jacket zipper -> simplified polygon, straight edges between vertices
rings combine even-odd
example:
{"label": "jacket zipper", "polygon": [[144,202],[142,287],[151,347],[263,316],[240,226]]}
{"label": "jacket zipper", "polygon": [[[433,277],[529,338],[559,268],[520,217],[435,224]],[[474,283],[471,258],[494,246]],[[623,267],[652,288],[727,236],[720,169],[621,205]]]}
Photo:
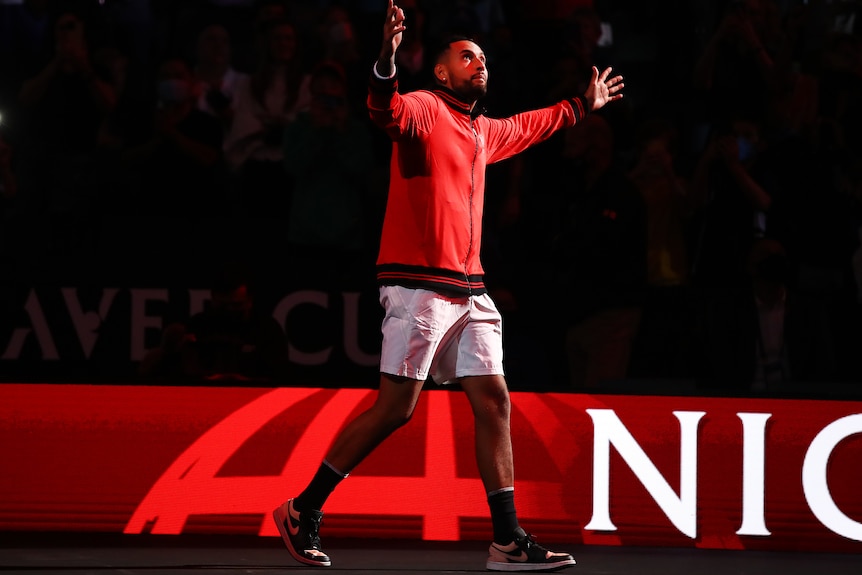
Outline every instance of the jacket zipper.
{"label": "jacket zipper", "polygon": [[467,251],[464,262],[465,277],[468,289],[468,295],[472,297],[472,286],[470,282],[469,269],[469,261],[473,248],[474,223],[473,218],[473,202],[475,183],[475,166],[479,148],[478,135],[475,128],[473,117],[469,121],[471,131],[474,137],[474,154],[471,163],[471,181],[468,205],[469,213],[469,242],[467,247]]}

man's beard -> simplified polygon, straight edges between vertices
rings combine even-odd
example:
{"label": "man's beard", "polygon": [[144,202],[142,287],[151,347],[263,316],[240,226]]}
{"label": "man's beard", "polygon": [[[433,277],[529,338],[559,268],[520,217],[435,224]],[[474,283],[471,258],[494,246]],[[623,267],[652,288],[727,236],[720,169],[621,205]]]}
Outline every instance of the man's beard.
{"label": "man's beard", "polygon": [[454,87],[454,91],[466,101],[473,102],[485,97],[487,93],[487,80],[484,84],[476,85],[471,80],[467,80],[459,85]]}

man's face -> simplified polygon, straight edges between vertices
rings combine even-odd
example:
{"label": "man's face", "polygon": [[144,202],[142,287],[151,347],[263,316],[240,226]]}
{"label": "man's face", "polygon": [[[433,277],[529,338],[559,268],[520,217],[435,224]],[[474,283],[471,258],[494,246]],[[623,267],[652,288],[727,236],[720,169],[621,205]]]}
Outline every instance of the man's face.
{"label": "man's face", "polygon": [[277,62],[283,63],[289,62],[295,57],[297,40],[295,29],[290,25],[285,24],[277,26],[271,33],[270,40],[270,47],[273,59]]}
{"label": "man's face", "polygon": [[246,320],[250,315],[252,304],[252,300],[246,286],[242,285],[232,291],[214,291],[212,294],[212,309],[230,318],[238,320]]}
{"label": "man's face", "polygon": [[471,41],[463,40],[452,43],[449,50],[440,63],[440,73],[445,77],[444,84],[468,101],[474,101],[485,96],[487,90],[488,72],[484,53],[478,45]]}
{"label": "man's face", "polygon": [[198,59],[208,63],[229,64],[231,55],[230,38],[228,31],[224,27],[217,25],[212,25],[205,29],[200,35],[198,47]]}
{"label": "man's face", "polygon": [[181,60],[167,60],[160,67],[159,72],[158,91],[160,108],[170,108],[176,110],[180,110],[190,105],[194,97],[191,73]]}

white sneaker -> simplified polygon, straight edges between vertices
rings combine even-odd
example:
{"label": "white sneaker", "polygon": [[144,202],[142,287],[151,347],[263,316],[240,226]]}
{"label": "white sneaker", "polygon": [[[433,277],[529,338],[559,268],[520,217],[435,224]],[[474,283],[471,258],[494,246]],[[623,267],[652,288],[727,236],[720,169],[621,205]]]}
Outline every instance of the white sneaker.
{"label": "white sneaker", "polygon": [[519,527],[514,533],[513,542],[505,546],[492,543],[489,549],[489,557],[486,564],[486,569],[494,571],[506,571],[510,572],[523,571],[551,571],[565,568],[576,564],[575,560],[570,554],[553,552],[546,549],[536,543],[534,538]]}

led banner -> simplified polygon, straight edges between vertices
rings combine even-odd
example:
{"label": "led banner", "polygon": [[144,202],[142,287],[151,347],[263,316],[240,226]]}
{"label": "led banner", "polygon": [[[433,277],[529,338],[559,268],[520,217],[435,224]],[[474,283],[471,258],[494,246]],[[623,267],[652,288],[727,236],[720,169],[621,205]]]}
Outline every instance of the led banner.
{"label": "led banner", "polygon": [[[544,541],[577,544],[632,545],[862,552],[862,402],[597,395],[513,392],[512,426],[516,468],[516,503],[523,525]],[[1,384],[0,393],[0,531],[76,531],[168,534],[209,533],[276,535],[270,511],[305,485],[340,428],[373,401],[373,390],[358,389],[116,386],[100,385]],[[474,460],[472,413],[465,397],[459,391],[438,389],[425,391],[413,418],[349,475],[326,504],[325,537],[385,537],[436,540],[487,540],[490,536],[487,504]]]}

